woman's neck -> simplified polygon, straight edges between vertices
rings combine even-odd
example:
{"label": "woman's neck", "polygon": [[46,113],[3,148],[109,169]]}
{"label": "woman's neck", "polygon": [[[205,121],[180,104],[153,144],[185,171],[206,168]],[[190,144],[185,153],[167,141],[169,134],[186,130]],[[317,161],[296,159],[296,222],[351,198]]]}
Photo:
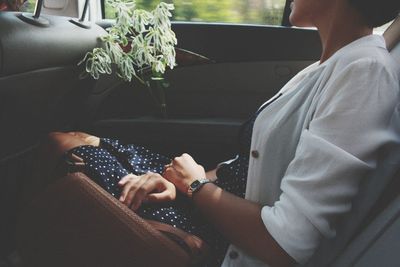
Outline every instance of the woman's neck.
{"label": "woman's neck", "polygon": [[360,14],[355,10],[345,1],[337,1],[342,4],[336,5],[336,10],[330,14],[336,14],[322,20],[321,23],[316,23],[320,36],[322,44],[322,54],[320,60],[320,64],[329,58],[337,51],[348,44],[364,36],[372,34],[372,28],[367,26]]}

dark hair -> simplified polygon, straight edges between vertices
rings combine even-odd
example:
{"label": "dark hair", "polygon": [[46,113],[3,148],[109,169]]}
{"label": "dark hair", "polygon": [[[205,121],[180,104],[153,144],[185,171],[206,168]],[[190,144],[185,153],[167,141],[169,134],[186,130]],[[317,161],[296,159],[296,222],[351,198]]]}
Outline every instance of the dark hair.
{"label": "dark hair", "polygon": [[372,27],[377,27],[382,25],[392,20],[398,16],[400,11],[400,0],[349,0],[350,4],[360,12],[366,21],[368,25]]}

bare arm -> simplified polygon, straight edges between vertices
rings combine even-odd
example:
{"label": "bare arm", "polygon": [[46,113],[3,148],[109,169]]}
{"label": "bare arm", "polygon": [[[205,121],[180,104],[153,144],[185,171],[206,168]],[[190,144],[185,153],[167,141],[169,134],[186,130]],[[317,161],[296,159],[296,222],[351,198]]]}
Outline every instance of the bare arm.
{"label": "bare arm", "polygon": [[249,254],[260,259],[265,262],[273,266],[291,266],[294,262],[292,258],[281,248],[268,232],[261,219],[261,206],[255,203],[235,196],[222,190],[222,189],[213,184],[205,184],[198,192],[194,194],[193,199],[196,205],[209,220],[216,225],[220,232],[232,243],[241,248]]}
{"label": "bare arm", "polygon": [[[289,266],[295,262],[277,243],[268,232],[261,219],[261,205],[235,196],[222,190],[222,189],[213,184],[206,184],[197,192],[193,195],[193,200],[196,205],[211,222],[214,223],[221,232],[229,241],[242,249],[251,255],[273,266]],[[173,164],[167,167],[164,176],[176,185],[177,189],[183,193],[186,193],[189,186],[194,180],[205,177],[204,169],[199,165],[187,154],[183,154],[182,156],[174,159]]]}

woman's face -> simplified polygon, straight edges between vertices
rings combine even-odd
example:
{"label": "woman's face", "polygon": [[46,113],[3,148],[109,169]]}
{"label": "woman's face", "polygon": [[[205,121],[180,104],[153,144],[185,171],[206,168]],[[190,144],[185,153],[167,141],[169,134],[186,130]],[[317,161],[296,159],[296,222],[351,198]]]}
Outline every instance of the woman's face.
{"label": "woman's face", "polygon": [[291,4],[291,13],[289,19],[292,25],[300,27],[313,27],[317,26],[318,20],[322,19],[330,12],[335,1],[333,0],[294,0]]}

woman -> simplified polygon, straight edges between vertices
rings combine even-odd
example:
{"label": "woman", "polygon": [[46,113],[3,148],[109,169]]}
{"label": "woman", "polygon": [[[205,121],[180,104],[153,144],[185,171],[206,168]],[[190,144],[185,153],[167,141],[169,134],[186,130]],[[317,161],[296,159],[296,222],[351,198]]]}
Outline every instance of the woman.
{"label": "woman", "polygon": [[[392,20],[399,12],[400,4],[398,0],[297,0],[292,3],[291,23],[296,26],[317,27],[323,47],[320,61],[308,67],[288,82],[274,98],[262,106],[250,124],[252,131],[247,173],[246,200],[223,190],[218,185],[220,178],[216,171],[207,172],[186,153],[170,162],[164,158],[166,165],[162,176],[152,173],[139,176],[122,172],[118,182],[122,189],[120,200],[136,210],[143,201],[158,202],[176,199],[176,190],[192,199],[195,206],[223,235],[232,244],[221,266],[261,266],[268,265],[287,266],[296,262],[305,263],[315,251],[322,237],[331,237],[335,235],[335,225],[340,216],[349,211],[352,199],[356,195],[361,179],[374,173],[380,155],[385,154],[388,144],[399,143],[399,133],[394,132],[392,126],[394,110],[399,100],[398,72],[387,51],[382,37],[372,35],[372,28]],[[73,143],[99,145],[99,138],[80,134],[69,139],[72,134],[51,134],[52,139],[62,152]],[[218,179],[213,183],[204,183],[196,180],[217,175]],[[107,140],[109,150],[120,148],[117,141]],[[81,148],[73,148],[73,155],[85,155]],[[222,182],[222,187],[233,189],[226,183]],[[246,158],[239,156],[239,161]],[[124,146],[120,152],[124,154]],[[227,164],[235,164],[237,160]]]}

